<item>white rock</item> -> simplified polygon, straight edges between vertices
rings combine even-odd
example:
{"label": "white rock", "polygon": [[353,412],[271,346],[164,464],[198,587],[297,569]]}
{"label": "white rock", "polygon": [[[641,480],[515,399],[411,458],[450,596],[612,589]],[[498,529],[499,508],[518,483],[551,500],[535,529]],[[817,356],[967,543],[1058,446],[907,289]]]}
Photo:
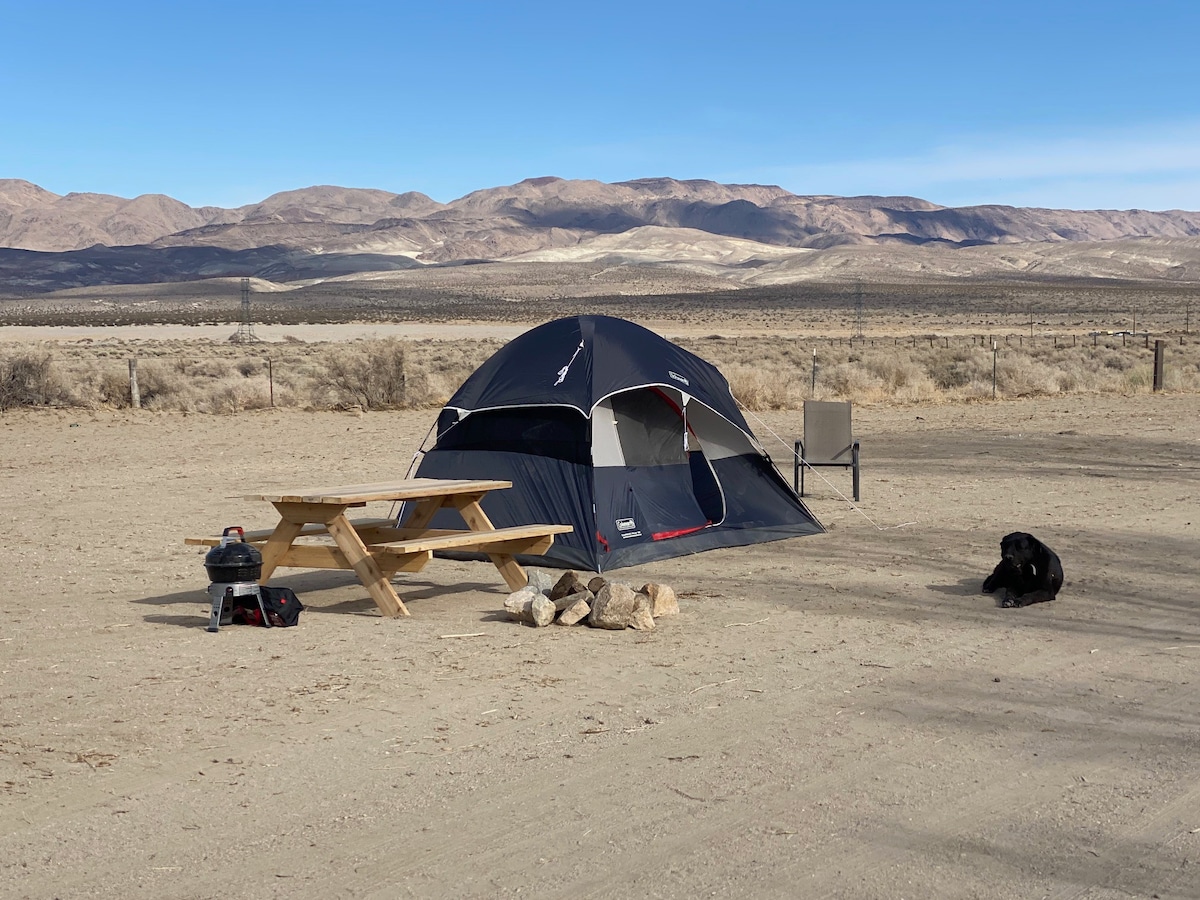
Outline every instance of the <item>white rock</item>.
{"label": "white rock", "polygon": [[587,623],[593,627],[615,630],[624,629],[632,624],[638,595],[631,586],[618,582],[606,583],[596,595]]}
{"label": "white rock", "polygon": [[591,610],[591,606],[585,597],[590,596],[590,592],[586,595],[581,593],[571,596],[580,598],[562,610],[557,619],[557,624],[568,626],[577,624],[588,616]]}
{"label": "white rock", "polygon": [[678,615],[680,611],[677,598],[674,591],[670,586],[653,583],[648,583],[642,587],[641,592],[650,598],[651,613],[654,618],[671,615]]}

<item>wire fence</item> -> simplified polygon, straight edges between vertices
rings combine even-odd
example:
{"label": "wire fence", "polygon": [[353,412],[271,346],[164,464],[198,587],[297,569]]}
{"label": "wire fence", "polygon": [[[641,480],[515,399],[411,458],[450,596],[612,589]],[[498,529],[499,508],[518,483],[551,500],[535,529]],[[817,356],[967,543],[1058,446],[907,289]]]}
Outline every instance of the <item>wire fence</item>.
{"label": "wire fence", "polygon": [[[850,399],[860,401],[1002,398],[1083,392],[1200,391],[1200,336],[1189,332],[977,333],[866,336],[742,335],[677,338],[678,343],[720,368],[729,377],[735,396],[750,409],[797,408],[807,398]],[[33,351],[0,346],[0,367],[24,350],[41,354],[45,365],[40,389],[7,405],[101,406],[226,413],[275,407],[388,409],[442,405],[501,341],[358,341],[346,344],[230,344],[104,342],[41,345]]]}

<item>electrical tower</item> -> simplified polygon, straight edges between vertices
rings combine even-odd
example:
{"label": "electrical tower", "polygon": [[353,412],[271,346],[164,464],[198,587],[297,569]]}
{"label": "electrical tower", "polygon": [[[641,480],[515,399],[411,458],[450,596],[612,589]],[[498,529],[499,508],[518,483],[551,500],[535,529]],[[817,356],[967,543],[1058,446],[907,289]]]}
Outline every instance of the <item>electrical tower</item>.
{"label": "electrical tower", "polygon": [[250,302],[250,281],[249,277],[242,277],[241,282],[241,320],[237,332],[232,338],[233,343],[257,343],[261,340],[256,336],[251,315]]}

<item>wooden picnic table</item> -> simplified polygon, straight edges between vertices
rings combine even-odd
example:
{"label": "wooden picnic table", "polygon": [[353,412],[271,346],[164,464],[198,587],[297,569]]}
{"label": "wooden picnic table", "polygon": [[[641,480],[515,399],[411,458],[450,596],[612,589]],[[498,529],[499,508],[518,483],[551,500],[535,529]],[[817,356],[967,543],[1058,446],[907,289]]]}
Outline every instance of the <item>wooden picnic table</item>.
{"label": "wooden picnic table", "polygon": [[[399,571],[416,572],[425,567],[435,551],[452,549],[485,554],[499,571],[510,589],[517,590],[527,583],[525,572],[514,558],[516,554],[543,554],[553,543],[554,535],[574,530],[567,524],[530,524],[496,529],[479,504],[488,491],[511,488],[510,481],[415,478],[391,482],[323,488],[309,488],[248,495],[244,499],[271,502],[281,517],[272,531],[246,532],[245,540],[262,548],[261,584],[279,567],[353,569],[384,616],[410,615],[388,579]],[[411,509],[401,527],[393,517],[351,521],[346,514],[350,508],[361,508],[372,502],[411,503]],[[465,530],[430,529],[429,525],[437,512],[444,508],[457,509],[466,526]],[[326,535],[334,542],[320,544],[294,543],[298,537]],[[221,538],[187,538],[185,544],[216,546]]]}

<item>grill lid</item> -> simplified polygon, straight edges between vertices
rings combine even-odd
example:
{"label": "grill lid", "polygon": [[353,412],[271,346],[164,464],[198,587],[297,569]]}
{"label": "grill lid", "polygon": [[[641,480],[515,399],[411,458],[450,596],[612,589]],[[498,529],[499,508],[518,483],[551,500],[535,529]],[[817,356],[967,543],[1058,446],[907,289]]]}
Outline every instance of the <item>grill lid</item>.
{"label": "grill lid", "polygon": [[[221,543],[209,550],[205,558],[205,566],[211,580],[215,582],[256,581],[261,573],[262,558],[259,549],[244,541],[244,530],[238,526],[232,526],[224,529]],[[234,540],[231,532],[237,532],[238,540]]]}

